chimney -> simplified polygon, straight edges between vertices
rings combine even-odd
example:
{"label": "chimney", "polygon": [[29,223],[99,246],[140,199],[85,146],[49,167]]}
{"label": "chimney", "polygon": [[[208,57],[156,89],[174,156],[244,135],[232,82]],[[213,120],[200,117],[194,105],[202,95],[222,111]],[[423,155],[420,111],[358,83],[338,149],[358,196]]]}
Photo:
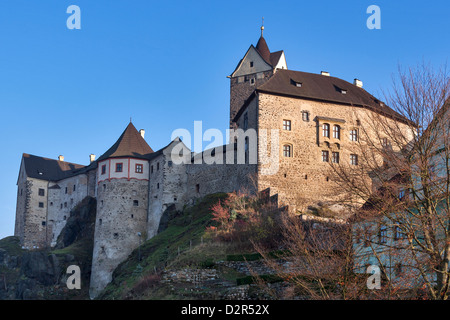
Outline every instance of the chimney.
{"label": "chimney", "polygon": [[321,75],[326,76],[330,76],[330,73],[326,71],[321,71]]}
{"label": "chimney", "polygon": [[356,85],[358,87],[362,88],[363,86],[363,82],[360,80],[356,78],[354,80],[354,85]]}
{"label": "chimney", "polygon": [[145,130],[144,129],[140,129],[140,131],[139,132],[142,137],[143,139],[145,135]]}
{"label": "chimney", "polygon": [[64,156],[63,155],[59,155],[58,157],[58,161],[64,161]]}
{"label": "chimney", "polygon": [[89,155],[90,163],[91,163],[95,161],[95,157],[97,157],[93,154],[91,154]]}

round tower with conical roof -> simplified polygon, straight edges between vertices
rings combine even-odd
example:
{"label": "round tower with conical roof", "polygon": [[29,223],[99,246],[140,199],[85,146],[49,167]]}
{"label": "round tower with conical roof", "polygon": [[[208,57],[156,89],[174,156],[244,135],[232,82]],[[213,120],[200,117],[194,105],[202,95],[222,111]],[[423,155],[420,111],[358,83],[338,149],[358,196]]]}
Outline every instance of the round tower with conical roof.
{"label": "round tower with conical roof", "polygon": [[95,229],[90,292],[91,298],[96,297],[101,290],[111,281],[112,271],[135,249],[139,246],[140,242],[146,239],[149,185],[149,158],[153,151],[143,138],[143,131],[138,132],[131,122],[113,146],[97,160],[97,212]]}

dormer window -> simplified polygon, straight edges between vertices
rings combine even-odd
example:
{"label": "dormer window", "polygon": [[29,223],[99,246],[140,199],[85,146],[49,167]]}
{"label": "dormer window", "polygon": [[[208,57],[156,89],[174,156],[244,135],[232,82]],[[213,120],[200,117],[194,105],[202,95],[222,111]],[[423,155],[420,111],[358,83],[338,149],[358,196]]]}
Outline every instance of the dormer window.
{"label": "dormer window", "polygon": [[296,81],[291,79],[291,84],[297,87],[302,87],[302,82]]}
{"label": "dormer window", "polygon": [[341,89],[341,93],[343,94],[346,94],[347,92],[347,90],[343,89]]}

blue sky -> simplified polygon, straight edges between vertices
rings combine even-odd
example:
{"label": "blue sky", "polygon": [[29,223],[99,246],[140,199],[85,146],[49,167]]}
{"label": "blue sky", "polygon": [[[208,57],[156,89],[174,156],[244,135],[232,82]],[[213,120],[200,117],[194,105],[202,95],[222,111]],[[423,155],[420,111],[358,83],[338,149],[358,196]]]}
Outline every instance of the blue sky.
{"label": "blue sky", "polygon": [[[412,66],[424,60],[437,67],[446,63],[450,53],[448,12],[450,5],[449,1],[389,1],[385,0],[327,1],[220,1],[78,0],[1,0],[0,5],[0,121],[1,150],[0,165],[4,170],[0,184],[0,238],[13,234],[17,191],[16,183],[22,152],[56,159],[61,153],[68,162],[88,164],[90,152],[100,156],[113,144],[125,128],[131,117],[137,129],[145,128],[147,141],[155,151],[169,143],[173,130],[180,128],[193,129],[194,121],[203,120],[203,130],[216,127],[225,133],[229,119],[229,80],[225,77],[232,72],[251,44],[256,44],[260,34],[261,17],[264,17],[264,36],[271,51],[285,50],[288,69],[317,73],[324,70],[351,83],[355,77],[361,79],[366,90],[381,98],[381,90],[389,89],[398,65]],[[72,4],[81,8],[81,30],[70,30],[66,27],[67,9]],[[381,8],[381,30],[369,30],[365,24],[370,15],[365,10],[373,4]]]}

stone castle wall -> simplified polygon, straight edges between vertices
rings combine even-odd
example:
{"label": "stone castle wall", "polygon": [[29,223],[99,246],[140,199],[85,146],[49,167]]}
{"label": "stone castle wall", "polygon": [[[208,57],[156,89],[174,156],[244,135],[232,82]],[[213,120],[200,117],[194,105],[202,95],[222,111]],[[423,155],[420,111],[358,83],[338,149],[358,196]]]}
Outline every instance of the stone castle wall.
{"label": "stone castle wall", "polygon": [[100,182],[97,188],[97,213],[95,229],[95,239],[93,253],[91,280],[91,296],[94,297],[110,282],[113,270],[139,245],[140,241],[144,241],[147,225],[147,217],[149,189],[147,180],[125,179],[112,179]]}

